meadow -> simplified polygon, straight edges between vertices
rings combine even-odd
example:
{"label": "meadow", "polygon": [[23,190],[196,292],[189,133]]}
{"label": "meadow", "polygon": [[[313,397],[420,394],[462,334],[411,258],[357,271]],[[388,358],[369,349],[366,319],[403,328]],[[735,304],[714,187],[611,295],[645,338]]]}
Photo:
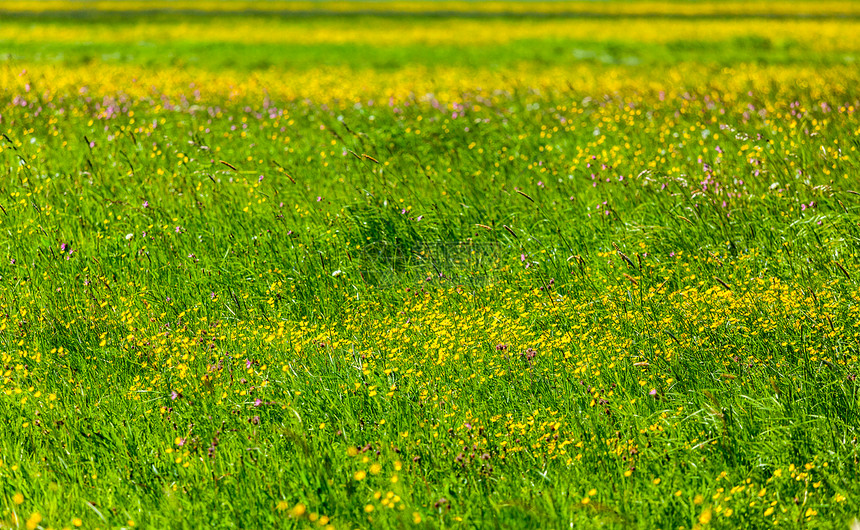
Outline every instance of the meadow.
{"label": "meadow", "polygon": [[0,528],[764,528],[847,528],[859,514],[860,168],[860,22],[853,2],[616,3],[384,2],[373,4],[286,2],[257,3],[258,12],[243,14],[236,3],[199,2],[193,12],[175,12],[187,3],[13,1],[0,8]]}

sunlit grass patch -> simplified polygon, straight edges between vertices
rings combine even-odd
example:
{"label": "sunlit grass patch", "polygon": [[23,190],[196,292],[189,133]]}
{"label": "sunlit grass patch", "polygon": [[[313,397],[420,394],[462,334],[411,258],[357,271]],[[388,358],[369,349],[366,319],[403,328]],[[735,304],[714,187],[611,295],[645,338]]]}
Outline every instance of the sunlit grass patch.
{"label": "sunlit grass patch", "polygon": [[[653,19],[624,20],[627,42],[651,42],[634,65],[593,20],[450,20],[453,34],[426,19],[369,19],[365,28],[326,18],[294,23],[300,37],[274,32],[293,22],[235,19],[236,33],[220,36],[228,20],[215,17],[211,27],[192,18],[110,26],[102,20],[33,23],[45,40],[37,43],[18,19],[7,39],[20,49],[0,67],[0,382],[0,492],[0,526],[21,527],[320,527],[652,527],[845,526],[857,512],[858,262],[858,73],[846,55],[854,52],[850,20],[773,21],[762,35],[748,19],[686,21],[672,29]],[[301,63],[258,62],[259,57],[306,36]],[[200,60],[200,49],[244,43],[230,65]],[[567,30],[580,31],[586,47],[549,52]],[[336,39],[367,46],[315,63]],[[469,41],[475,62],[448,55],[452,44]],[[795,47],[779,45],[794,26],[809,29]],[[51,41],[77,43],[62,57],[47,56]],[[521,38],[540,57],[508,57]],[[119,56],[92,56],[87,35]],[[136,55],[137,39],[154,39],[167,30],[147,54]],[[417,53],[391,55],[399,38]]]}

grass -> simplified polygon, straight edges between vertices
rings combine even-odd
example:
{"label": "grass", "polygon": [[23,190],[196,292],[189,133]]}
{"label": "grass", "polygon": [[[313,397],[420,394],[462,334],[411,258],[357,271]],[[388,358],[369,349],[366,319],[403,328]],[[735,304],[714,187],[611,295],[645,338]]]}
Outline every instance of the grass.
{"label": "grass", "polygon": [[[365,18],[362,31],[340,17],[264,19],[177,16],[152,19],[18,17],[4,22],[0,132],[0,422],[0,527],[102,528],[251,527],[418,528],[467,527],[847,527],[858,512],[858,225],[858,77],[852,19],[762,21],[752,18],[630,22],[622,36],[563,37],[593,20]],[[153,36],[176,25],[197,36],[191,40]],[[719,31],[697,37],[704,23]]]}

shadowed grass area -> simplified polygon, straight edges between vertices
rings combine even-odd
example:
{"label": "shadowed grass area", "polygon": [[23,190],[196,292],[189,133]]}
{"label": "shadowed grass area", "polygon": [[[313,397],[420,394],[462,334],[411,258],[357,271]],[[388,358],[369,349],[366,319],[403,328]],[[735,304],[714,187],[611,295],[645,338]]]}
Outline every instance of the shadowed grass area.
{"label": "shadowed grass area", "polygon": [[725,2],[676,0],[656,1],[641,0],[618,2],[568,1],[553,1],[435,0],[423,1],[375,0],[371,1],[285,0],[249,1],[235,0],[41,0],[11,0],[3,4],[2,11],[11,15],[20,14],[29,15],[90,16],[94,14],[193,14],[197,16],[211,14],[263,13],[284,15],[331,14],[370,14],[402,16],[430,16],[441,15],[474,16],[644,16],[648,17],[666,15],[685,17],[710,16],[823,17],[857,15],[858,11],[853,2],[842,0],[812,2],[803,0],[783,1],[778,0],[734,1]]}

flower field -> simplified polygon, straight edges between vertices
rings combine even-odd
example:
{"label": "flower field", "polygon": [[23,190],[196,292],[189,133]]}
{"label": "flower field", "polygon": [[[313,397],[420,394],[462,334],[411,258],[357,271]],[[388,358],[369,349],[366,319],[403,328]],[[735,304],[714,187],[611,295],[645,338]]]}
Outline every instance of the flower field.
{"label": "flower field", "polygon": [[0,400],[0,528],[763,528],[847,528],[860,513],[860,361],[860,20],[852,2],[569,2],[318,2],[6,2],[0,11]]}

